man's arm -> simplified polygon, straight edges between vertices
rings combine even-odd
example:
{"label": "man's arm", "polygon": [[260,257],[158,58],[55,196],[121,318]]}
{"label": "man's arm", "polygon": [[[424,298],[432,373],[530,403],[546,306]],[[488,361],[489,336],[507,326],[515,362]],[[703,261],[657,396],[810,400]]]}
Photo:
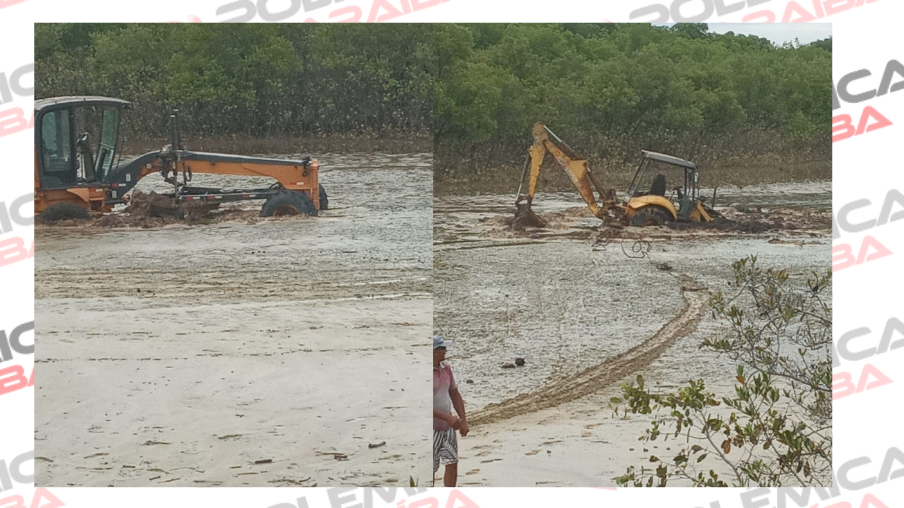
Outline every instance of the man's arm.
{"label": "man's arm", "polygon": [[464,404],[463,399],[457,388],[452,388],[450,391],[450,396],[454,408],[460,419],[460,432],[462,436],[467,436],[469,429],[466,419]]}
{"label": "man's arm", "polygon": [[461,420],[454,415],[449,413],[445,413],[434,408],[433,413],[434,418],[437,418],[446,421],[453,428],[458,429],[460,425]]}

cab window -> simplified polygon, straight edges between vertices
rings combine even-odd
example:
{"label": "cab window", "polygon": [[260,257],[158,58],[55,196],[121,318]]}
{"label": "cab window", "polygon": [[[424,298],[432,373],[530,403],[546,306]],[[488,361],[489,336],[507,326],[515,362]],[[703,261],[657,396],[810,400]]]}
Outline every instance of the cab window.
{"label": "cab window", "polygon": [[108,109],[103,112],[101,135],[96,157],[96,177],[102,181],[106,181],[113,167],[119,122],[119,111],[116,109]]}
{"label": "cab window", "polygon": [[58,110],[44,115],[42,121],[42,135],[44,166],[45,172],[52,173],[58,173],[71,171],[72,143],[70,130],[68,110]]}

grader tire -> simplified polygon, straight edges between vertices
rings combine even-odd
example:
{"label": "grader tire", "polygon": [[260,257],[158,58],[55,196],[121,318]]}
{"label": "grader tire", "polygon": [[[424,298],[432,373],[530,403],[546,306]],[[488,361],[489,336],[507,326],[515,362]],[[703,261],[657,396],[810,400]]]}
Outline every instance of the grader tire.
{"label": "grader tire", "polygon": [[661,226],[674,220],[670,212],[661,206],[653,205],[647,205],[633,214],[629,221],[629,225],[638,227],[657,226]]}
{"label": "grader tire", "polygon": [[305,214],[313,216],[317,216],[317,211],[314,206],[312,201],[306,195],[301,192],[283,189],[267,199],[261,209],[260,216],[264,217]]}
{"label": "grader tire", "polygon": [[87,220],[90,218],[88,210],[80,206],[70,203],[60,203],[49,207],[40,214],[40,219],[46,223],[53,223],[57,221],[70,219],[75,220]]}

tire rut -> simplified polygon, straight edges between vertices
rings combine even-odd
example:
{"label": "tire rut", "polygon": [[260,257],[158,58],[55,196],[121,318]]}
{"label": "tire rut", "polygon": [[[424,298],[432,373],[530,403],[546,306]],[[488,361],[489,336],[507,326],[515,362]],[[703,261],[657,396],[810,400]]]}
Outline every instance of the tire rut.
{"label": "tire rut", "polygon": [[597,365],[526,394],[521,394],[498,403],[490,404],[468,416],[468,422],[476,425],[494,423],[525,414],[551,408],[595,393],[630,374],[648,365],[678,339],[694,332],[706,308],[709,293],[686,277],[681,277],[681,290],[685,303],[680,312],[653,335],[640,344],[617,356],[608,359]]}

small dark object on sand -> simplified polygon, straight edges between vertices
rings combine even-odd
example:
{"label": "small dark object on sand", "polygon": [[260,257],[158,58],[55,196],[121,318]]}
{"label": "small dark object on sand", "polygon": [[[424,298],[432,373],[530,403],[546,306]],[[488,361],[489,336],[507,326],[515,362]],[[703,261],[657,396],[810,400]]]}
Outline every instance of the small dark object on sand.
{"label": "small dark object on sand", "polygon": [[524,358],[516,358],[515,361],[515,365],[520,367],[525,365],[525,361]]}
{"label": "small dark object on sand", "polygon": [[253,463],[256,465],[265,464],[269,464],[273,462],[273,459],[261,459],[263,460],[258,460]]}
{"label": "small dark object on sand", "polygon": [[386,445],[386,442],[384,441],[376,444],[368,444],[368,447],[371,449],[377,448],[382,446]]}
{"label": "small dark object on sand", "polygon": [[515,368],[515,365],[511,363],[507,363],[503,365],[502,366],[503,369]]}

